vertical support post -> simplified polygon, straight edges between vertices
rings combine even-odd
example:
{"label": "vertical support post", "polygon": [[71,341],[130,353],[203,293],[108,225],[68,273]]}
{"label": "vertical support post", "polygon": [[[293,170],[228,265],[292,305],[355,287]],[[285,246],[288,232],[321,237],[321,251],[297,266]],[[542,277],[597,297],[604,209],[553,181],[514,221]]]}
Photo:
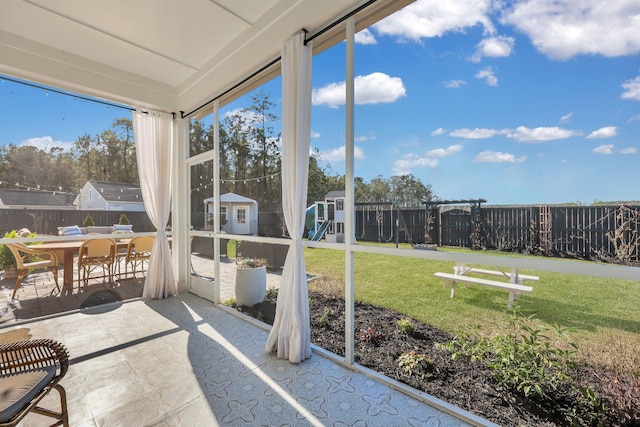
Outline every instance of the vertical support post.
{"label": "vertical support post", "polygon": [[189,142],[189,127],[184,119],[174,120],[173,141],[174,157],[173,155],[172,209],[172,254],[173,269],[175,274],[179,292],[189,291],[189,262],[190,250],[188,245],[189,239],[188,233],[190,222],[188,214],[189,196],[190,192],[188,186],[189,181],[186,163],[186,158]]}
{"label": "vertical support post", "polygon": [[355,207],[354,198],[354,52],[355,18],[351,16],[346,22],[346,101],[345,105],[346,115],[345,119],[346,125],[346,137],[345,146],[346,150],[345,189],[345,305],[345,362],[349,365],[354,364],[354,347],[355,343],[354,330],[355,325],[354,308],[355,291],[354,286],[354,256],[352,249],[355,234],[354,219],[354,211]]}
{"label": "vertical support post", "polygon": [[213,120],[214,130],[213,134],[214,140],[213,179],[214,199],[214,247],[214,303],[220,303],[220,285],[221,281],[220,268],[220,239],[219,235],[220,231],[220,163],[219,112],[219,101],[215,99],[213,106]]}

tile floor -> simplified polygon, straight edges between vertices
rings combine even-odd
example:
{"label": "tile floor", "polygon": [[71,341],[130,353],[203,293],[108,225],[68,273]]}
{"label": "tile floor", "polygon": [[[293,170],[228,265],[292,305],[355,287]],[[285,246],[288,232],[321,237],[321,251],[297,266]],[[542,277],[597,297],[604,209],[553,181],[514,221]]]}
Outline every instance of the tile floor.
{"label": "tile floor", "polygon": [[[20,324],[14,327],[27,327],[34,338],[50,337],[66,344],[71,354],[69,370],[62,383],[67,391],[71,426],[283,426],[287,425],[374,426],[463,426],[468,424],[367,376],[344,367],[315,353],[311,358],[299,364],[292,364],[264,351],[267,331],[192,294],[187,294],[165,300],[145,301],[139,299],[88,308],[82,311]],[[48,419],[34,414],[27,417],[23,426],[45,426]],[[49,396],[46,403],[56,406],[55,396]]]}
{"label": "tile floor", "polygon": [[[77,295],[66,303],[41,302],[33,306],[31,317],[21,319],[19,314],[0,325],[0,332],[16,328],[29,328],[33,338],[53,338],[65,344],[70,352],[70,368],[62,383],[67,391],[71,426],[341,426],[446,426],[491,425],[485,421],[463,411],[451,416],[449,405],[435,400],[430,404],[395,389],[374,378],[347,368],[315,351],[311,358],[297,365],[278,358],[264,349],[268,333],[265,329],[199,297],[189,294],[163,300],[145,301],[137,297],[141,292],[141,282],[123,281],[116,289],[94,287],[90,293]],[[26,427],[48,425],[49,419],[32,413],[20,424]],[[44,317],[37,317],[37,310],[66,306],[70,311],[58,314],[43,312]],[[46,397],[45,405],[57,407],[57,395]],[[40,285],[26,283],[25,290],[31,285],[38,291]],[[88,298],[94,298],[93,303],[107,302],[101,305],[90,304]],[[21,301],[23,305],[32,304],[28,298]],[[37,300],[56,297],[41,295]]]}

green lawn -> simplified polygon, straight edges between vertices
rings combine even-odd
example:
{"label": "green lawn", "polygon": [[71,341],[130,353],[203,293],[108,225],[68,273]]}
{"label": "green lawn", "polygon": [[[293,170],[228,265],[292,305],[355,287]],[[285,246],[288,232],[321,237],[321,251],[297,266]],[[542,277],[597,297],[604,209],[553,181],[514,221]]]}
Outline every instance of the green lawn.
{"label": "green lawn", "polygon": [[[522,296],[516,304],[524,314],[534,314],[542,322],[569,328],[569,339],[577,344],[583,357],[610,368],[628,370],[640,373],[640,281],[628,281],[537,271],[522,270],[523,274],[540,276],[539,282],[528,282],[534,289],[532,294]],[[459,287],[455,299],[450,299],[449,289],[444,287],[443,280],[432,276],[436,271],[453,272],[454,262],[429,260],[365,253],[355,253],[355,292],[357,300],[389,308],[454,334],[465,326],[479,324],[485,333],[497,332],[504,327],[509,316],[507,309],[508,292],[479,286]],[[308,273],[326,276],[344,284],[344,252],[337,250],[306,248],[305,253]],[[471,253],[464,248],[438,249]],[[524,255],[493,252],[502,256],[520,256]]]}

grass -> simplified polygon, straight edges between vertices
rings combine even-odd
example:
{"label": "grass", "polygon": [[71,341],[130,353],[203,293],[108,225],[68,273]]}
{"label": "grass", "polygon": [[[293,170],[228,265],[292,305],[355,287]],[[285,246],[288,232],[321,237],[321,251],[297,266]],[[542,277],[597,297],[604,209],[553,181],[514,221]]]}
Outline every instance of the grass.
{"label": "grass", "polygon": [[[538,271],[524,270],[520,273],[540,276],[539,282],[528,282],[534,289],[532,294],[522,296],[516,304],[525,315],[534,314],[539,321],[549,325],[555,324],[569,329],[568,336],[578,347],[583,358],[596,365],[619,371],[632,372],[640,376],[640,309],[640,281],[630,281]],[[510,315],[507,309],[508,292],[479,286],[459,287],[454,299],[449,298],[449,289],[444,287],[443,281],[433,276],[436,271],[453,272],[454,262],[438,261],[365,253],[355,253],[355,294],[357,300],[389,308],[452,333],[458,332],[466,326],[478,324],[483,332],[489,334],[500,331],[505,325]],[[308,272],[344,284],[344,251],[306,247],[305,254]],[[495,252],[494,255],[519,257],[527,255]],[[472,252],[468,249],[446,249],[457,252]]]}

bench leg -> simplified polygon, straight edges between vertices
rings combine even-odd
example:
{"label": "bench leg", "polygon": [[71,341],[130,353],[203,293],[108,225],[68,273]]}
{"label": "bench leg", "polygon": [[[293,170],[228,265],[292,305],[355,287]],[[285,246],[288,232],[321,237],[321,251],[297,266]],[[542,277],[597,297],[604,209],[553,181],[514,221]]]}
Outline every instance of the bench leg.
{"label": "bench leg", "polygon": [[454,298],[455,296],[456,289],[457,285],[456,281],[451,281],[451,298]]}
{"label": "bench leg", "polygon": [[509,298],[508,305],[508,309],[512,309],[514,301],[516,297],[516,295],[514,291],[509,291]]}

